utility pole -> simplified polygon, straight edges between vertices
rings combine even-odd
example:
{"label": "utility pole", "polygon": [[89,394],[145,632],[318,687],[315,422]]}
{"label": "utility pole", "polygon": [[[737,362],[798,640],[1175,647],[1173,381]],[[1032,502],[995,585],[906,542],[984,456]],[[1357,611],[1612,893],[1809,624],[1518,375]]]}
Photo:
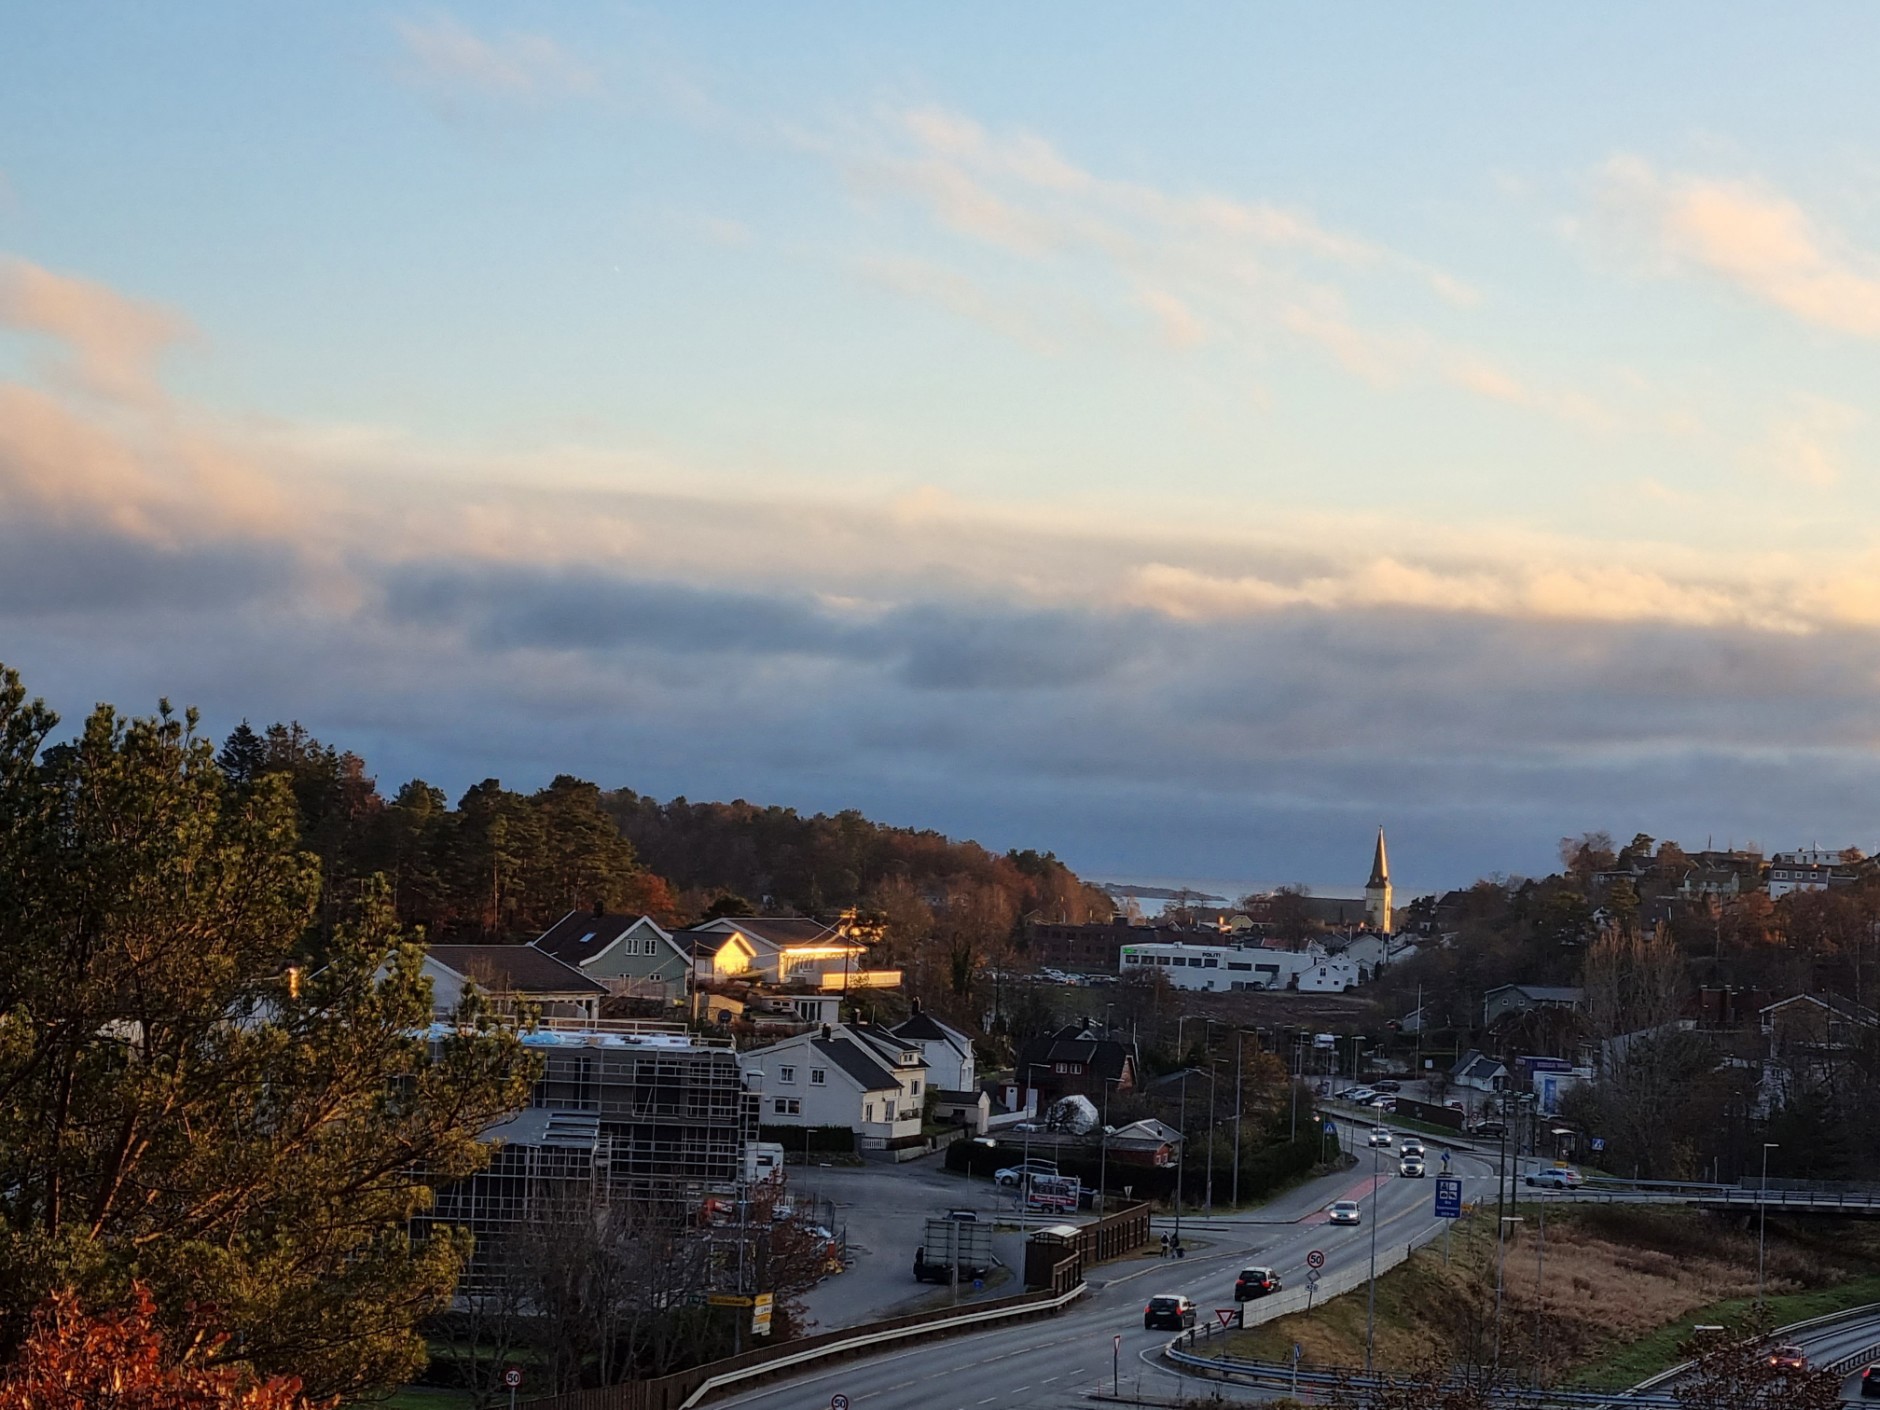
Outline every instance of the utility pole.
{"label": "utility pole", "polygon": [[1777,1143],[1764,1142],[1763,1146],[1761,1178],[1759,1183],[1758,1198],[1759,1227],[1758,1240],[1757,1304],[1762,1305],[1764,1293],[1764,1256],[1766,1233],[1766,1199],[1768,1152],[1779,1147]]}
{"label": "utility pole", "polygon": [[1505,1253],[1507,1225],[1525,1221],[1521,1216],[1503,1216],[1498,1219],[1498,1261],[1495,1305],[1492,1386],[1499,1378],[1501,1351],[1501,1318],[1505,1264]]}
{"label": "utility pole", "polygon": [[1236,1065],[1234,1127],[1234,1141],[1232,1159],[1232,1171],[1233,1191],[1229,1202],[1237,1208],[1239,1195],[1238,1179],[1240,1158],[1242,1114],[1242,1042],[1244,1030],[1236,1028]]}
{"label": "utility pole", "polygon": [[1373,1145],[1373,1181],[1371,1207],[1369,1212],[1370,1234],[1370,1261],[1367,1303],[1366,1376],[1373,1374],[1375,1334],[1376,1242],[1379,1217],[1380,1147]]}

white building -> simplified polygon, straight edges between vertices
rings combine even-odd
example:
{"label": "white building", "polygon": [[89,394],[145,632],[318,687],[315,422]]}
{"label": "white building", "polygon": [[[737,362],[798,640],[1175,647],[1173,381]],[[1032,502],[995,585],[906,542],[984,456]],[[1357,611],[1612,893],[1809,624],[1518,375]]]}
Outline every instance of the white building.
{"label": "white building", "polygon": [[829,1025],[738,1055],[747,1086],[761,1094],[761,1123],[768,1126],[843,1127],[856,1132],[863,1146],[877,1148],[921,1135],[923,1106],[928,1080],[928,1066],[918,1046],[898,1039],[886,1030],[862,1025]]}
{"label": "white building", "polygon": [[928,1066],[928,1083],[932,1087],[955,1093],[973,1092],[978,1086],[972,1040],[967,1035],[925,1012],[916,998],[910,1019],[890,1030],[894,1037],[918,1047]]}
{"label": "white building", "polygon": [[1768,875],[1768,894],[1773,901],[1794,892],[1824,891],[1834,884],[1851,880],[1854,874],[1840,851],[1814,848],[1774,853],[1771,859]]}
{"label": "white building", "polygon": [[1344,957],[1332,957],[1319,950],[1293,951],[1234,945],[1215,946],[1153,943],[1121,946],[1118,972],[1125,976],[1155,969],[1174,987],[1188,990],[1215,991],[1294,988],[1304,992],[1343,992],[1359,984],[1357,965]]}

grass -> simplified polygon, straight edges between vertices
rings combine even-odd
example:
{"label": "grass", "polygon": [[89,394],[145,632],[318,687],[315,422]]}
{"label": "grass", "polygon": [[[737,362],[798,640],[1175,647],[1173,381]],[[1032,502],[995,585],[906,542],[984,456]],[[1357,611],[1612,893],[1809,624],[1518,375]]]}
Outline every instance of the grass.
{"label": "grass", "polygon": [[[1754,1297],[1739,1297],[1709,1304],[1618,1348],[1601,1360],[1580,1370],[1572,1379],[1572,1384],[1598,1390],[1631,1386],[1680,1362],[1678,1348],[1699,1324],[1731,1326],[1751,1315],[1756,1307]],[[1766,1298],[1767,1315],[1772,1326],[1786,1325],[1880,1301],[1880,1274],[1869,1274],[1838,1285]]]}
{"label": "grass", "polygon": [[390,1396],[380,1400],[352,1402],[346,1409],[375,1410],[473,1410],[475,1398],[471,1391],[465,1390],[407,1386],[392,1392]]}

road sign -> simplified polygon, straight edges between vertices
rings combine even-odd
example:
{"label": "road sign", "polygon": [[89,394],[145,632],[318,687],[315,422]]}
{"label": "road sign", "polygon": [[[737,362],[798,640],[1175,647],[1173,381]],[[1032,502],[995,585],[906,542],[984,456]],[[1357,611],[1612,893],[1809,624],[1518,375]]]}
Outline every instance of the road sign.
{"label": "road sign", "polygon": [[1113,1335],[1113,1350],[1120,1350],[1122,1339],[1120,1334]]}
{"label": "road sign", "polygon": [[752,1335],[769,1335],[771,1331],[772,1316],[774,1297],[773,1293],[759,1293],[753,1298],[752,1309]]}
{"label": "road sign", "polygon": [[505,1386],[514,1389],[520,1387],[523,1378],[521,1370],[515,1367],[511,1367],[506,1369],[503,1375],[503,1382]]}
{"label": "road sign", "polygon": [[1436,1178],[1434,1193],[1434,1217],[1448,1219],[1460,1218],[1462,1213],[1461,1181],[1459,1177],[1444,1176]]}
{"label": "road sign", "polygon": [[1316,1270],[1322,1268],[1325,1262],[1325,1255],[1321,1250],[1315,1249],[1307,1253],[1306,1260],[1309,1268]]}
{"label": "road sign", "polygon": [[1591,1141],[1591,1149],[1596,1152],[1605,1150],[1605,1138],[1595,1137]]}
{"label": "road sign", "polygon": [[707,1301],[709,1306],[722,1307],[747,1307],[752,1305],[753,1300],[750,1296],[731,1294],[708,1294]]}
{"label": "road sign", "polygon": [[831,1410],[850,1410],[850,1402],[848,1397],[840,1392],[832,1395],[830,1404]]}
{"label": "road sign", "polygon": [[1220,1324],[1224,1328],[1234,1324],[1240,1313],[1240,1308],[1216,1308],[1216,1314]]}
{"label": "road sign", "polygon": [[1301,1360],[1303,1352],[1301,1344],[1295,1342],[1292,1347],[1292,1360],[1296,1363]]}
{"label": "road sign", "polygon": [[1306,1278],[1306,1283],[1309,1290],[1315,1290],[1319,1282],[1321,1276],[1318,1270],[1314,1269],[1308,1271]]}

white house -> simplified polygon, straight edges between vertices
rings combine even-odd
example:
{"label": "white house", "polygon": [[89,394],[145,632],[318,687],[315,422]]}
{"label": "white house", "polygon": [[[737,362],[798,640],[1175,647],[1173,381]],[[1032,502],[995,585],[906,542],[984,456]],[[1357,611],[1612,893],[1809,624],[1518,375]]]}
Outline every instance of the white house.
{"label": "white house", "polygon": [[1332,957],[1319,950],[1294,951],[1253,946],[1152,943],[1123,945],[1119,954],[1119,972],[1126,977],[1153,969],[1177,989],[1217,991],[1295,988],[1306,992],[1342,992],[1359,984],[1358,967],[1345,957]]}
{"label": "white house", "polygon": [[862,1025],[827,1025],[739,1055],[738,1062],[748,1087],[761,1094],[761,1123],[770,1126],[841,1126],[856,1132],[863,1147],[878,1148],[920,1136],[929,1069],[917,1045],[897,1039],[886,1030]]}
{"label": "white house", "polygon": [[894,1036],[919,1048],[928,1065],[928,1080],[931,1086],[953,1092],[971,1092],[977,1088],[977,1079],[972,1041],[967,1035],[924,1012],[916,998],[911,1017],[890,1031]]}

